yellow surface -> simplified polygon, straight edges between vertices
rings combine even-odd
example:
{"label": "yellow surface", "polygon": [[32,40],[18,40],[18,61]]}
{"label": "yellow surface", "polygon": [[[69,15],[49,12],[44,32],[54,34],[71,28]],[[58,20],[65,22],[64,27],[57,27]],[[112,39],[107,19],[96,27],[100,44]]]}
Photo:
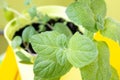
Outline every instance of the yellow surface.
{"label": "yellow surface", "polygon": [[80,71],[79,68],[77,68],[73,67],[68,73],[63,76],[60,80],[82,80],[81,77]]}
{"label": "yellow surface", "polygon": [[19,71],[18,68],[15,57],[14,53],[11,47],[9,46],[6,52],[5,58],[4,59],[1,65],[0,66],[0,80],[21,80],[20,77]]}

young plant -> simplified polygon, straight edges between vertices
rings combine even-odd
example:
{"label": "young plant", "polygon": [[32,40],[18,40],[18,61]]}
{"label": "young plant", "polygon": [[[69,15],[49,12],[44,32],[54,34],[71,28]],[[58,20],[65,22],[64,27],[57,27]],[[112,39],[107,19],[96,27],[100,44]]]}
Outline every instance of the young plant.
{"label": "young plant", "polygon": [[[28,52],[32,54],[33,52],[30,47],[31,44],[33,49],[36,56],[35,61],[31,61],[31,59],[24,55],[24,53],[19,52],[17,53],[20,58],[25,62],[34,63],[34,69],[33,67],[34,73],[35,75],[34,80],[60,80],[60,77],[67,73],[72,67],[80,68],[79,69],[81,73],[82,79],[83,80],[119,80],[119,77],[116,70],[110,65],[110,58],[109,49],[106,43],[104,42],[99,42],[94,39],[94,34],[100,30],[101,34],[118,42],[119,44],[120,40],[120,35],[119,37],[120,31],[119,32],[120,27],[120,23],[117,22],[110,18],[105,18],[106,14],[106,5],[104,0],[76,0],[76,1],[68,6],[66,10],[66,13],[68,17],[72,22],[72,26],[74,24],[73,23],[79,27],[73,26],[74,27],[67,26],[68,21],[56,22],[54,24],[48,23],[51,19],[50,17],[46,15],[42,15],[42,13],[38,13],[36,7],[34,6],[28,10],[29,13],[31,17],[31,20],[37,17],[38,21],[37,29],[31,24],[24,29],[20,37],[18,34],[13,40],[13,47],[19,47],[22,43],[23,41],[23,45]],[[31,0],[27,0],[26,4],[30,4]],[[54,18],[54,20],[59,20],[55,18]]]}
{"label": "young plant", "polygon": [[[120,27],[120,23],[117,23],[110,18],[105,18],[106,12],[106,5],[104,0],[79,0],[75,2],[68,6],[66,12],[70,20],[77,25],[79,26],[81,25],[83,29],[84,27],[83,35],[77,32],[72,36],[68,36],[63,32],[55,31],[43,32],[40,34],[33,35],[31,39],[30,40],[30,44],[31,42],[33,48],[37,54],[36,60],[35,60],[34,64],[34,68],[35,80],[43,79],[44,80],[59,80],[59,76],[60,77],[69,71],[73,66],[80,69],[82,77],[83,80],[119,80],[118,74],[117,73],[113,67],[111,67],[109,59],[110,59],[109,49],[105,42],[99,42],[94,40],[93,38],[95,33],[98,31],[102,32],[102,34],[114,40],[119,42],[120,38],[119,35],[118,37]],[[62,28],[57,25],[56,27],[60,28]],[[80,29],[82,28],[80,27],[79,27]]]}

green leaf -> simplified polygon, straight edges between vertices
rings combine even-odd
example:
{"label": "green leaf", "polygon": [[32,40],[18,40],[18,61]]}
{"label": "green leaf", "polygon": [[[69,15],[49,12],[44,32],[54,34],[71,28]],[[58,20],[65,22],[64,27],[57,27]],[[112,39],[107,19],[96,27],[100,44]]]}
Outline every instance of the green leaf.
{"label": "green leaf", "polygon": [[95,22],[94,15],[91,9],[88,4],[83,1],[78,1],[80,2],[71,3],[73,4],[69,5],[66,11],[67,15],[75,24],[80,25],[84,25],[82,26],[89,30],[95,32],[97,30],[95,26]]}
{"label": "green leaf", "polygon": [[[66,41],[64,41],[62,37],[59,37],[63,35],[64,34],[61,34],[57,33],[59,32],[53,31],[48,32],[50,31],[46,32],[42,32],[41,34],[33,35],[31,39],[30,40],[31,43],[33,48],[35,51],[35,52],[44,56],[52,56],[56,54],[58,50],[59,51],[61,49],[63,49],[64,50],[66,46],[63,45],[66,45]],[[61,40],[58,40],[59,39]]]}
{"label": "green leaf", "polygon": [[116,21],[111,18],[107,18],[105,21],[105,26],[104,24],[105,28],[104,30],[101,30],[101,33],[102,35],[107,37],[119,43],[120,45],[120,23]]}
{"label": "green leaf", "polygon": [[96,26],[98,30],[100,29],[104,29],[104,18],[106,15],[106,5],[104,0],[93,0],[92,2],[91,0],[91,5],[90,6],[92,10],[93,14],[94,12],[96,22]]}
{"label": "green leaf", "polygon": [[29,26],[27,27],[26,27],[22,33],[22,38],[24,42],[29,42],[29,40],[32,36],[33,35],[36,33],[35,28],[34,30],[33,26]]}
{"label": "green leaf", "polygon": [[13,40],[12,39],[12,43],[11,43],[13,48],[17,48],[18,47],[22,44],[22,40],[20,36],[15,36]]}
{"label": "green leaf", "polygon": [[38,14],[42,16],[39,16],[39,19],[43,24],[46,24],[51,18],[47,15],[42,15],[42,13],[38,12],[40,13]]}
{"label": "green leaf", "polygon": [[95,80],[110,80],[111,76],[111,71],[110,58],[110,54],[109,49],[107,45],[108,44],[106,44],[103,42],[97,42],[97,45],[99,53],[98,58],[98,62],[99,68],[97,74],[97,79]]}
{"label": "green leaf", "polygon": [[69,48],[67,54],[67,58],[72,65],[76,67],[80,67],[81,68],[91,63],[97,58],[98,54],[97,48],[95,44],[94,44],[92,40],[91,40],[87,37],[83,35],[80,35],[78,32],[74,34],[72,38],[71,38],[69,42],[68,47]]}
{"label": "green leaf", "polygon": [[62,34],[64,34],[69,37],[73,36],[72,35],[72,32],[70,30],[65,24],[61,23],[56,23],[53,29],[58,32]]}
{"label": "green leaf", "polygon": [[31,63],[31,59],[25,55],[25,54],[20,51],[16,52],[16,55],[19,57],[21,61],[19,62],[24,63],[30,64]]}
{"label": "green leaf", "polygon": [[60,78],[40,78],[39,76],[35,76],[34,79],[35,80],[60,80]]}
{"label": "green leaf", "polygon": [[112,73],[111,79],[109,80],[119,80],[119,76],[118,73],[115,68],[111,67]]}
{"label": "green leaf", "polygon": [[51,57],[47,57],[41,56],[39,53],[35,61],[34,66],[34,72],[35,76],[39,76],[41,78],[49,78],[47,79],[52,78],[59,77],[63,75],[70,70],[71,66],[67,61],[65,64],[66,65],[60,65],[57,61],[55,56]]}
{"label": "green leaf", "polygon": [[103,19],[106,15],[106,5],[104,0],[92,0],[91,3],[91,8],[93,12],[94,13],[96,18],[102,17]]}
{"label": "green leaf", "polygon": [[45,25],[39,25],[39,32],[44,32],[46,29]]}
{"label": "green leaf", "polygon": [[107,45],[103,42],[96,42],[98,49],[99,54],[97,60],[96,60],[92,63],[82,68],[80,68],[82,77],[83,80],[110,80],[111,76],[111,68],[109,59],[110,59],[109,49]]}
{"label": "green leaf", "polygon": [[33,18],[37,16],[37,11],[36,6],[31,6],[33,7],[29,8],[28,12],[31,17],[31,19],[35,19]]}
{"label": "green leaf", "polygon": [[63,75],[70,70],[71,66],[71,65],[68,61],[66,57],[65,50],[66,52],[66,40],[68,39],[62,39],[66,36],[63,34],[59,34],[59,33],[55,31],[51,31],[49,32],[43,32],[43,33],[32,36],[31,40],[30,41],[32,45],[32,46],[36,53],[38,53],[38,55],[35,61],[34,66],[34,70],[35,76],[40,76],[42,78],[50,78],[59,77]]}
{"label": "green leaf", "polygon": [[33,0],[25,0],[24,4],[26,5],[30,5],[32,1]]}
{"label": "green leaf", "polygon": [[82,68],[80,68],[82,79],[83,80],[98,80],[96,78],[97,76],[96,75],[98,71],[98,59],[97,59],[90,64]]}

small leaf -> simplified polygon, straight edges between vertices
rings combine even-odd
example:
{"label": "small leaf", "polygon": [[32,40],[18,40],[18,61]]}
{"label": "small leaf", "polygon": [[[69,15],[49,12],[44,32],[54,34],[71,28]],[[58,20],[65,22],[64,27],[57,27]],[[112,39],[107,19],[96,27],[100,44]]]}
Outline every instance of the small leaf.
{"label": "small leaf", "polygon": [[17,53],[16,51],[16,55],[22,60],[19,62],[30,64],[28,63],[32,63],[31,62],[30,58],[25,55],[25,54],[20,51],[18,51]]}
{"label": "small leaf", "polygon": [[36,6],[31,6],[33,7],[29,8],[28,12],[31,17],[31,19],[35,19],[33,18],[37,16],[37,11]]}
{"label": "small leaf", "polygon": [[41,78],[40,76],[36,76],[35,75],[34,80],[60,80],[60,78]]}
{"label": "small leaf", "polygon": [[25,0],[24,4],[26,5],[30,5],[32,1],[33,0]]}
{"label": "small leaf", "polygon": [[75,24],[80,25],[84,25],[82,26],[89,30],[95,32],[97,30],[95,26],[95,22],[94,15],[88,4],[83,1],[81,1],[73,3],[69,6],[68,7],[66,11],[67,15]]}
{"label": "small leaf", "polygon": [[80,67],[81,68],[91,63],[97,58],[98,54],[96,45],[94,44],[92,40],[91,40],[87,37],[83,35],[80,35],[78,32],[74,34],[72,38],[71,38],[69,42],[68,47],[69,48],[67,54],[67,58],[72,65],[76,67]]}
{"label": "small leaf", "polygon": [[111,67],[112,73],[111,79],[109,80],[119,80],[119,76],[115,68]]}
{"label": "small leaf", "polygon": [[39,25],[39,32],[44,32],[46,29],[47,28],[43,25]]}
{"label": "small leaf", "polygon": [[38,20],[40,23],[45,24],[51,19],[48,15],[44,15],[40,12],[38,12],[37,16]]}
{"label": "small leaf", "polygon": [[27,27],[26,27],[22,33],[22,38],[24,42],[29,42],[29,40],[32,36],[33,35],[36,33],[35,28],[34,30],[33,26],[29,26]]}
{"label": "small leaf", "polygon": [[54,27],[54,30],[62,34],[64,34],[69,37],[73,36],[72,35],[72,33],[68,27],[62,23],[56,23]]}
{"label": "small leaf", "polygon": [[102,35],[107,37],[119,43],[120,45],[120,23],[110,18],[107,18],[105,21],[105,26],[104,24],[105,28],[104,30],[101,30],[101,33]]}
{"label": "small leaf", "polygon": [[35,61],[34,66],[34,72],[35,76],[39,76],[41,78],[49,78],[47,79],[51,78],[60,77],[70,70],[71,66],[69,63],[64,64],[66,65],[61,65],[58,63],[57,63],[55,58],[57,58],[55,56],[51,57],[44,57],[38,54],[38,55]]}
{"label": "small leaf", "polygon": [[12,39],[12,43],[11,43],[13,48],[17,48],[18,47],[22,44],[22,40],[20,36],[15,36],[13,40]]}

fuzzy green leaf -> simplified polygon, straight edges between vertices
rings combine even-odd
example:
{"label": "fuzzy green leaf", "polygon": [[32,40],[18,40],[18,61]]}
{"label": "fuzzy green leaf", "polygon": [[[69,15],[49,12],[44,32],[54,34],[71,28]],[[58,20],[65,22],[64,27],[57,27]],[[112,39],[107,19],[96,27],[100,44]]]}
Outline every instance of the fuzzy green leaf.
{"label": "fuzzy green leaf", "polygon": [[92,2],[91,0],[91,5],[90,5],[92,10],[95,15],[96,18],[100,16],[100,17],[104,18],[106,15],[106,5],[104,0],[93,0]]}
{"label": "fuzzy green leaf", "polygon": [[86,66],[82,68],[80,68],[82,77],[83,80],[110,80],[111,76],[111,68],[109,58],[110,58],[108,46],[103,42],[96,42],[98,48],[98,52],[99,54],[97,60],[92,63],[91,64]]}
{"label": "fuzzy green leaf", "polygon": [[25,55],[25,54],[20,51],[18,51],[17,53],[16,51],[16,55],[20,58],[21,61],[19,62],[24,63],[28,63],[26,64],[31,63],[31,59]]}
{"label": "fuzzy green leaf", "polygon": [[82,68],[80,68],[82,79],[83,80],[97,80],[96,77],[98,76],[96,76],[98,69],[98,59],[97,59],[90,64]]}
{"label": "fuzzy green leaf", "polygon": [[32,36],[33,35],[36,33],[35,28],[34,30],[33,26],[29,26],[27,27],[26,27],[22,33],[22,38],[24,42],[29,42],[29,40]]}
{"label": "fuzzy green leaf", "polygon": [[36,53],[38,53],[38,57],[36,58],[34,66],[34,70],[35,76],[40,76],[42,78],[50,78],[59,77],[63,75],[68,71],[70,70],[71,66],[72,65],[68,62],[64,52],[66,49],[66,43],[65,39],[66,40],[65,38],[64,40],[62,36],[66,37],[65,36],[64,34],[59,34],[58,32],[52,31],[50,32],[43,32],[43,33],[32,36],[31,41],[30,41],[32,45],[32,46]]}
{"label": "fuzzy green leaf", "polygon": [[35,61],[34,66],[34,72],[35,76],[39,76],[41,78],[52,78],[59,77],[63,75],[70,70],[71,66],[67,61],[64,65],[61,65],[57,62],[56,57],[57,56],[47,57],[41,56],[39,53]]}
{"label": "fuzzy green leaf", "polygon": [[92,11],[89,6],[89,5],[82,1],[73,3],[69,6],[68,7],[66,11],[66,12],[68,16],[74,23],[78,25],[82,25],[87,29],[94,32],[94,31],[98,30],[95,28],[95,22],[94,15]]}
{"label": "fuzzy green leaf", "polygon": [[120,45],[120,23],[116,21],[111,18],[107,18],[105,21],[105,26],[104,24],[105,28],[104,30],[101,30],[101,33],[102,35],[107,37],[119,43]]}
{"label": "fuzzy green leaf", "polygon": [[38,17],[39,21],[43,23],[44,24],[46,24],[51,18],[47,15],[41,15],[43,14],[39,12],[39,16],[38,14],[39,18]]}
{"label": "fuzzy green leaf", "polygon": [[97,46],[99,53],[98,58],[98,62],[99,68],[98,69],[97,76],[96,80],[110,80],[111,76],[111,71],[110,58],[110,54],[109,49],[107,45],[108,44],[106,44],[103,42],[97,42]]}
{"label": "fuzzy green leaf", "polygon": [[83,35],[80,35],[77,31],[77,33],[73,35],[73,36],[70,40],[68,46],[69,50],[68,48],[67,57],[67,58],[72,65],[76,67],[80,67],[81,68],[91,63],[96,59],[98,54],[96,45],[94,44],[92,40],[91,40],[87,37]]}
{"label": "fuzzy green leaf", "polygon": [[15,36],[17,37],[13,37],[15,38],[11,41],[13,42],[11,43],[13,48],[16,48],[20,46],[22,42],[22,40],[20,36]]}
{"label": "fuzzy green leaf", "polygon": [[91,2],[90,6],[93,13],[94,13],[96,22],[96,26],[98,30],[100,29],[104,29],[104,18],[106,15],[106,5],[104,0],[95,0],[91,1]]}
{"label": "fuzzy green leaf", "polygon": [[73,36],[72,35],[72,33],[68,27],[62,23],[56,23],[54,27],[54,30],[62,34],[64,34],[69,37]]}
{"label": "fuzzy green leaf", "polygon": [[24,4],[27,5],[31,5],[29,4],[33,1],[31,0],[25,0]]}
{"label": "fuzzy green leaf", "polygon": [[111,67],[112,73],[111,79],[109,80],[119,80],[119,76],[118,73],[115,68]]}
{"label": "fuzzy green leaf", "polygon": [[36,6],[31,6],[33,7],[29,8],[28,12],[31,17],[31,19],[35,19],[33,18],[37,16],[37,11]]}
{"label": "fuzzy green leaf", "polygon": [[39,25],[39,32],[44,32],[46,29],[45,25]]}
{"label": "fuzzy green leaf", "polygon": [[35,80],[60,80],[60,78],[40,78],[39,76],[35,76],[34,79]]}

